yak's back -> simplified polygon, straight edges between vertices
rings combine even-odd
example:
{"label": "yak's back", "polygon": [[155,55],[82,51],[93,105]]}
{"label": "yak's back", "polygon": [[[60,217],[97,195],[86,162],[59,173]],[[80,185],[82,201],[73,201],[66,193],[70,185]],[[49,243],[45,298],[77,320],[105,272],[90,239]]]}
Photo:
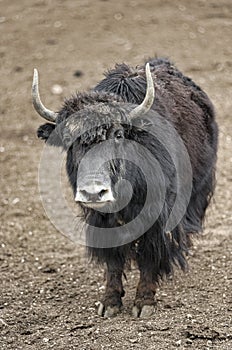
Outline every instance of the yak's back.
{"label": "yak's back", "polygon": [[[176,68],[176,66],[167,59],[163,58],[148,59],[144,65],[138,66],[134,68],[125,64],[117,64],[114,69],[108,71],[102,81],[98,83],[94,90],[101,93],[109,93],[119,96],[126,102],[137,104],[142,103],[146,93],[146,81],[145,64],[149,62],[155,88],[155,99],[152,108],[165,118],[170,118],[181,135],[183,135],[184,139],[189,140],[189,137],[196,140],[198,135],[202,142],[205,137],[205,132],[211,136],[215,133],[214,126],[214,109],[212,104],[206,93],[190,78],[186,76]],[[203,134],[200,137],[199,133]]]}
{"label": "yak's back", "polygon": [[181,73],[168,59],[162,58],[148,59],[143,66],[131,67],[124,63],[120,64],[116,64],[115,68],[110,70],[105,74],[105,78],[94,88],[95,91],[112,93],[118,95],[123,98],[124,101],[132,103],[139,104],[143,101],[146,91],[146,83],[145,64],[149,62],[151,71],[156,87],[168,87],[171,81],[178,81],[183,87],[185,86],[197,91],[202,91],[200,87],[195,84],[192,80]]}

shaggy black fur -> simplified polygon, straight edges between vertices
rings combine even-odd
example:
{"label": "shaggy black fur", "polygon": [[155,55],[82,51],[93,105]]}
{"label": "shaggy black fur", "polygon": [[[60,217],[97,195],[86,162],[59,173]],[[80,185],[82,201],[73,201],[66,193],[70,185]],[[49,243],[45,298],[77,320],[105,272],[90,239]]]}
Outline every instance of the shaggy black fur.
{"label": "shaggy black fur", "polygon": [[[213,107],[207,95],[189,78],[185,76],[167,59],[151,59],[149,61],[154,82],[156,95],[152,109],[158,113],[157,122],[164,123],[167,119],[179,133],[188,151],[192,166],[193,176],[193,185],[191,198],[184,217],[171,233],[165,232],[165,225],[175,199],[176,187],[176,177],[174,164],[167,152],[158,141],[149,134],[143,131],[138,127],[131,126],[128,117],[130,110],[143,101],[146,90],[145,65],[132,68],[125,64],[116,65],[114,69],[107,72],[105,77],[92,91],[78,94],[65,101],[55,126],[47,123],[38,129],[38,136],[57,146],[62,145],[67,151],[67,173],[75,194],[76,188],[76,176],[79,162],[87,150],[94,144],[108,137],[109,131],[116,125],[121,125],[124,129],[124,137],[130,140],[134,140],[148,148],[157,158],[163,171],[167,185],[167,189],[164,206],[159,217],[152,227],[135,242],[114,248],[88,248],[90,255],[101,263],[105,263],[114,271],[122,269],[125,263],[132,258],[136,260],[141,271],[145,271],[151,277],[152,283],[158,282],[159,278],[172,272],[175,264],[179,264],[183,270],[186,266],[186,254],[190,245],[190,235],[201,231],[206,209],[213,193],[215,184],[215,168],[218,132]],[[139,213],[144,204],[146,196],[146,183],[141,172],[128,162],[123,166],[124,172],[123,176],[131,181],[134,192],[131,201],[127,207],[115,214],[103,214],[91,209],[83,208],[83,212],[88,222],[99,227],[111,227],[118,226],[120,221],[128,222]],[[120,172],[119,167],[120,159],[113,164],[116,172],[111,171],[111,178],[116,180]],[[74,131],[70,131],[69,124],[75,125]],[[52,138],[48,139],[49,135],[55,128]],[[89,128],[83,135],[83,128]],[[72,144],[75,137],[76,141]]]}

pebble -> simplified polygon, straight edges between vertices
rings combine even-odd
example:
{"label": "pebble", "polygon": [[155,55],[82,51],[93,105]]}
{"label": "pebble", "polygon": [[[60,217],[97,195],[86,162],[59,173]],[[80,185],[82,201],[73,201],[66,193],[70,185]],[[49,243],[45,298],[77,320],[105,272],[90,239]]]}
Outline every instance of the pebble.
{"label": "pebble", "polygon": [[122,13],[118,13],[114,14],[114,16],[115,20],[119,21],[122,20],[123,16]]}
{"label": "pebble", "polygon": [[74,73],[75,78],[76,77],[80,77],[84,75],[84,73],[80,70],[76,70]]}
{"label": "pebble", "polygon": [[12,200],[12,204],[14,204],[14,205],[18,203],[20,200],[19,198],[15,198]]}
{"label": "pebble", "polygon": [[180,5],[178,6],[180,11],[183,12],[186,10],[186,7],[182,5]]}
{"label": "pebble", "polygon": [[139,341],[135,338],[133,338],[128,340],[132,343],[137,343]]}
{"label": "pebble", "polygon": [[205,32],[205,28],[200,26],[198,28],[198,32],[202,34],[206,33]]}
{"label": "pebble", "polygon": [[58,84],[56,84],[52,86],[51,90],[53,94],[58,95],[62,94],[63,90],[63,88]]}
{"label": "pebble", "polygon": [[190,39],[196,39],[197,36],[196,35],[194,32],[190,32],[189,35]]}
{"label": "pebble", "polygon": [[0,323],[4,325],[4,326],[8,326],[8,325],[1,317],[0,319]]}
{"label": "pebble", "polygon": [[56,28],[60,28],[62,26],[62,22],[60,21],[56,21],[54,24],[55,29]]}

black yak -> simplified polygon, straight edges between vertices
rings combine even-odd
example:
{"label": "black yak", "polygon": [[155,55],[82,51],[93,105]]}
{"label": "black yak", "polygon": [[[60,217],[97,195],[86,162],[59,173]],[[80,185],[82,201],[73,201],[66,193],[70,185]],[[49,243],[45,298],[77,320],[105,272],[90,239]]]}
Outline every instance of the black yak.
{"label": "black yak", "polygon": [[[124,270],[133,259],[136,263],[140,272],[140,277],[132,310],[134,316],[143,317],[151,315],[155,304],[155,295],[160,279],[171,274],[176,264],[184,270],[187,266],[186,259],[193,235],[202,231],[204,217],[215,187],[215,168],[217,148],[217,127],[213,106],[205,92],[189,78],[184,75],[167,59],[149,59],[144,65],[133,68],[125,64],[117,64],[114,69],[107,72],[104,79],[88,92],[78,93],[66,100],[58,113],[48,110],[42,103],[39,96],[37,71],[35,70],[32,88],[33,102],[36,111],[49,122],[39,127],[37,134],[49,144],[62,147],[67,153],[66,169],[75,199],[82,211],[84,219],[88,225],[86,235],[88,254],[99,263],[106,265],[106,291],[98,310],[99,315],[109,317],[118,313],[121,309],[124,292],[122,281]],[[178,196],[179,203],[178,216],[171,225],[167,224]],[[178,138],[182,140],[185,156],[181,153]],[[178,173],[178,162],[182,162],[181,177]],[[86,156],[87,162],[79,169],[81,161]],[[122,179],[126,181],[125,187],[117,185]],[[188,195],[181,197],[185,190]]]}

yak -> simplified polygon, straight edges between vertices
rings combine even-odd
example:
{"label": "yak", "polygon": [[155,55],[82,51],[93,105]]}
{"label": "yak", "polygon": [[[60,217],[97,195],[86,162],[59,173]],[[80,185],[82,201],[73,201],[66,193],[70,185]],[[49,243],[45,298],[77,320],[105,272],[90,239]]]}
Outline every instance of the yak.
{"label": "yak", "polygon": [[[33,105],[38,114],[49,122],[38,127],[37,135],[50,145],[62,147],[67,154],[66,161],[67,174],[76,202],[83,214],[83,219],[86,223],[86,241],[87,251],[92,259],[106,267],[105,277],[106,281],[105,294],[98,307],[98,315],[106,317],[114,316],[121,311],[124,293],[123,282],[124,271],[133,261],[139,270],[140,276],[132,309],[132,315],[136,317],[149,317],[153,313],[157,301],[155,295],[161,280],[173,274],[175,266],[179,266],[183,271],[187,269],[187,257],[191,247],[193,236],[203,231],[205,213],[215,189],[215,171],[217,151],[218,128],[215,119],[214,107],[206,93],[190,78],[186,76],[167,58],[148,59],[144,64],[134,67],[124,64],[116,64],[115,68],[107,71],[104,78],[93,88],[86,92],[77,92],[65,101],[58,113],[48,109],[42,104],[39,93],[38,73],[35,68],[32,89]],[[177,218],[167,225],[178,197],[179,202]]]}

